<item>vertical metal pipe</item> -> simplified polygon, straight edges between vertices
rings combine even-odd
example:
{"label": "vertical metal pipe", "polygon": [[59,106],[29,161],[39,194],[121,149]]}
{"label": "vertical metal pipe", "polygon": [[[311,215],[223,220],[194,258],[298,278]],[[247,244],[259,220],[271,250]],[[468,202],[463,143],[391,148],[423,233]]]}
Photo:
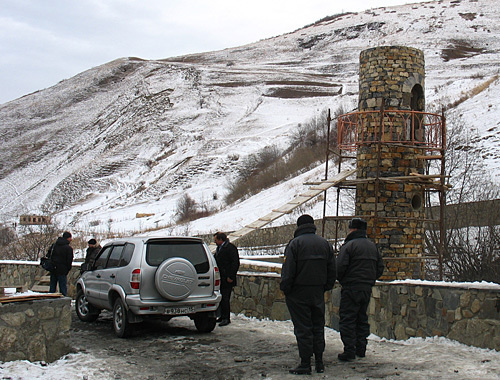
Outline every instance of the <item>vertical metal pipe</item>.
{"label": "vertical metal pipe", "polygon": [[[324,180],[326,181],[328,178],[329,161],[330,145],[330,134],[331,116],[330,109],[328,109],[327,122],[327,144],[326,148],[325,167],[325,171]],[[327,195],[327,190],[325,190],[324,193],[323,207],[322,224],[322,237],[325,237],[326,221],[326,217]]]}
{"label": "vertical metal pipe", "polygon": [[439,272],[440,280],[443,280],[444,275],[443,271],[444,249],[446,229],[445,217],[446,219],[445,210],[446,205],[445,184],[445,161],[446,139],[446,120],[444,114],[444,109],[442,110],[441,137],[441,161],[440,184],[439,198],[440,202],[440,215],[439,228],[440,232],[439,249]]}

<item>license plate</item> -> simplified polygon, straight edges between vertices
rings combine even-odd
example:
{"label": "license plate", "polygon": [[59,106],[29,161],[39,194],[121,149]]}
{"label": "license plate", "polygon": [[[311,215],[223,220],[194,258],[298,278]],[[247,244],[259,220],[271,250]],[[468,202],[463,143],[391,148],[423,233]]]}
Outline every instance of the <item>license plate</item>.
{"label": "license plate", "polygon": [[171,315],[177,315],[190,314],[195,312],[195,307],[193,306],[187,306],[185,307],[175,307],[165,308],[164,313],[164,314]]}

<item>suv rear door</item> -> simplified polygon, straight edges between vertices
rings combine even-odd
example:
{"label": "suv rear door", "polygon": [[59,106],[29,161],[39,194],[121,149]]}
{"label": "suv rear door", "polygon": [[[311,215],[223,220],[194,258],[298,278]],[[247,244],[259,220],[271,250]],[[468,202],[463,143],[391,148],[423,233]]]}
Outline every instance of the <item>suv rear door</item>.
{"label": "suv rear door", "polygon": [[[207,246],[199,239],[169,238],[167,239],[151,239],[146,244],[146,252],[141,271],[144,275],[140,293],[142,299],[160,300],[166,298],[171,301],[186,299],[209,297],[213,295],[215,278],[214,269],[214,260]],[[165,293],[172,294],[172,284],[170,280],[177,281],[174,285],[173,294],[184,284],[190,288],[185,296],[179,296],[165,297]],[[171,262],[170,266],[166,265]]]}

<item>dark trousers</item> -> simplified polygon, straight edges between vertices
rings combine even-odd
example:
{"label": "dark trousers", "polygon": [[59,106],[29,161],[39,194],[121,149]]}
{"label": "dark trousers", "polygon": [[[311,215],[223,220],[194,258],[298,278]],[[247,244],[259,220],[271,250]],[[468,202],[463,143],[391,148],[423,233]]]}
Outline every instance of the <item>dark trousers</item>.
{"label": "dark trousers", "polygon": [[299,353],[301,360],[308,362],[313,354],[318,358],[323,354],[325,347],[324,329],[325,321],[325,313],[324,290],[322,286],[295,286],[290,294],[286,296],[286,302],[294,327],[294,333],[296,337]]}
{"label": "dark trousers", "polygon": [[344,345],[344,352],[351,354],[355,354],[357,352],[364,353],[366,349],[367,339],[370,333],[370,326],[368,322],[367,309],[370,301],[371,291],[361,290],[355,290],[348,288],[342,288],[341,293],[340,308],[339,312],[340,316],[339,328],[342,341]]}
{"label": "dark trousers", "polygon": [[59,291],[65,296],[67,296],[67,276],[65,275],[57,275],[53,273],[50,273],[50,285],[49,292],[51,293],[55,293],[56,291],[57,283],[59,283]]}
{"label": "dark trousers", "polygon": [[222,299],[217,314],[220,314],[221,319],[225,319],[230,320],[230,305],[231,293],[233,288],[231,287],[221,287],[220,291],[222,296]]}

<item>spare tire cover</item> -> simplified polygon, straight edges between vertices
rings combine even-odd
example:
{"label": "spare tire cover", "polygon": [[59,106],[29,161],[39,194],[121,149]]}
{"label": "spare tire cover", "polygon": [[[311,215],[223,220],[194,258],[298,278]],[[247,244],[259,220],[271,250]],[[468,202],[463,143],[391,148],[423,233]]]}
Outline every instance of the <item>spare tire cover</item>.
{"label": "spare tire cover", "polygon": [[187,260],[183,258],[170,258],[163,262],[158,268],[155,275],[155,285],[157,290],[164,298],[175,301],[184,299],[190,295],[197,285],[197,274],[193,265]]}

